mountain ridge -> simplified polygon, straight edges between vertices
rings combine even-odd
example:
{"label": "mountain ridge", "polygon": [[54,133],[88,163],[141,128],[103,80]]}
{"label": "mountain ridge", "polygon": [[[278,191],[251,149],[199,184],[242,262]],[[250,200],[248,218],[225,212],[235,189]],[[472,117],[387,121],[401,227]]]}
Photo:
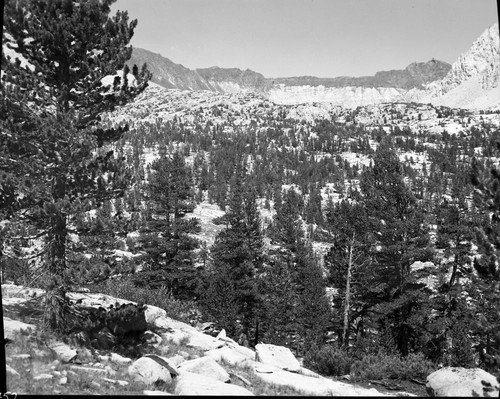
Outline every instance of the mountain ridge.
{"label": "mountain ridge", "polygon": [[376,72],[373,76],[321,78],[312,76],[303,76],[279,78],[267,78],[260,73],[248,69],[212,67],[206,68],[190,69],[175,63],[169,59],[145,49],[134,48],[128,65],[147,63],[150,70],[153,74],[152,82],[169,89],[194,90],[206,90],[222,93],[254,92],[278,104],[296,104],[318,102],[326,102],[350,108],[360,106],[390,102],[420,102],[467,108],[493,108],[500,107],[500,94],[497,89],[500,84],[500,57],[498,23],[495,23],[483,32],[472,44],[468,51],[460,55],[457,61],[451,64],[435,59],[425,62],[413,62],[404,69],[396,69]]}
{"label": "mountain ridge", "polygon": [[[223,68],[216,66],[205,68],[190,69],[175,63],[168,58],[145,49],[133,47],[132,58],[126,63],[129,65],[147,63],[149,68],[153,73],[153,82],[168,88],[203,90],[217,91],[221,82],[231,82],[240,84],[243,89],[252,89],[256,91],[269,89],[272,85],[281,84],[292,86],[309,85],[331,87],[391,87],[407,89],[416,88],[422,88],[424,84],[437,80],[445,76],[451,68],[451,64],[433,59],[427,62],[413,62],[401,71],[396,69],[385,71],[380,71],[371,76],[352,77],[348,76],[342,76],[330,78],[321,78],[313,76],[306,76],[267,78],[262,74],[249,69],[243,70],[236,68]],[[203,81],[198,80],[194,86],[187,84],[193,75],[203,79]],[[172,77],[178,78],[181,71],[185,74],[184,81],[179,80],[176,84],[172,81]]]}

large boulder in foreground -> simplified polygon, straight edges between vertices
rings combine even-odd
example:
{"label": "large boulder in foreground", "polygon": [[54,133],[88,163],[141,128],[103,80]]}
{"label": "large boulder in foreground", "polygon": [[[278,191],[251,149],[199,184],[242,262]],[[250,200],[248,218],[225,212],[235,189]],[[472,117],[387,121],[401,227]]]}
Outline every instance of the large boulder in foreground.
{"label": "large boulder in foreground", "polygon": [[281,369],[295,372],[299,372],[301,368],[299,361],[295,357],[289,349],[285,347],[269,344],[259,344],[255,346],[256,352],[256,358],[255,360],[264,364],[273,366],[277,367]]}
{"label": "large boulder in foreground", "polygon": [[229,383],[225,383],[215,379],[206,376],[185,371],[181,373],[177,379],[174,395],[193,395],[216,396],[253,396],[253,393],[243,387]]}
{"label": "large boulder in foreground", "polygon": [[444,367],[430,374],[427,378],[426,390],[429,396],[455,396],[470,397],[474,396],[485,397],[499,397],[499,391],[500,383],[496,377],[485,371],[479,368],[474,368],[470,369],[459,367]]}
{"label": "large boulder in foreground", "polygon": [[156,383],[161,381],[169,384],[172,380],[172,378],[170,370],[155,359],[150,357],[141,357],[132,364],[128,369],[128,374],[135,380],[141,381],[148,385],[152,385]]}

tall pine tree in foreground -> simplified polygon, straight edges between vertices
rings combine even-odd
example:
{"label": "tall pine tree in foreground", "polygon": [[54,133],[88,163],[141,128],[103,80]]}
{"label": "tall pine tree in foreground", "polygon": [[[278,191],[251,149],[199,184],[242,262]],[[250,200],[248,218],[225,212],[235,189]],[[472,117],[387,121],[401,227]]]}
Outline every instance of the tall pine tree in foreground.
{"label": "tall pine tree in foreground", "polygon": [[[11,226],[24,223],[31,233],[31,238],[43,239],[45,243],[41,252],[35,255],[41,259],[41,270],[39,274],[47,291],[45,302],[45,325],[56,330],[64,330],[65,292],[73,282],[68,269],[69,232],[78,233],[73,222],[76,215],[75,201],[79,199],[78,212],[85,212],[100,207],[103,201],[122,195],[127,185],[128,178],[120,160],[107,148],[107,144],[119,138],[127,126],[104,130],[98,126],[101,114],[129,101],[146,88],[150,75],[146,68],[134,68],[134,78],[129,80],[125,63],[130,57],[132,49],[128,45],[137,23],[129,20],[126,12],[119,12],[114,16],[109,16],[112,0],[9,0],[5,3],[3,44],[17,55],[9,56],[2,52],[2,81],[0,120],[0,154],[2,174],[0,182],[0,212],[11,217]],[[109,86],[104,86],[101,81],[105,76],[114,75],[123,68],[123,76],[117,76]]]}

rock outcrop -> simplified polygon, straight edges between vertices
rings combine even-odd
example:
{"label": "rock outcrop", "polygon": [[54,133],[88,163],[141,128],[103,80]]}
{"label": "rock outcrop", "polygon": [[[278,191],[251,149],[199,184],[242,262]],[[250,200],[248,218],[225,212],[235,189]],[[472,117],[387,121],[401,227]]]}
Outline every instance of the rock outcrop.
{"label": "rock outcrop", "polygon": [[172,380],[171,371],[166,367],[156,360],[150,357],[142,357],[137,360],[129,367],[128,372],[131,378],[137,380],[141,381],[148,385],[153,385],[159,381],[169,384]]}
{"label": "rock outcrop", "polygon": [[288,348],[282,346],[278,346],[269,344],[257,344],[256,347],[256,361],[260,362],[266,365],[270,365],[281,369],[295,372],[299,371],[301,367],[299,362]]}
{"label": "rock outcrop", "polygon": [[185,371],[179,376],[176,383],[174,394],[179,395],[202,395],[213,396],[217,395],[226,396],[253,396],[252,392],[243,387],[237,385],[224,383],[218,380],[201,375]]}
{"label": "rock outcrop", "polygon": [[434,372],[427,377],[426,389],[429,396],[448,397],[448,396],[465,397],[471,397],[475,396],[484,397],[499,397],[500,382],[496,377],[481,369],[477,368],[470,369],[459,367],[445,367]]}

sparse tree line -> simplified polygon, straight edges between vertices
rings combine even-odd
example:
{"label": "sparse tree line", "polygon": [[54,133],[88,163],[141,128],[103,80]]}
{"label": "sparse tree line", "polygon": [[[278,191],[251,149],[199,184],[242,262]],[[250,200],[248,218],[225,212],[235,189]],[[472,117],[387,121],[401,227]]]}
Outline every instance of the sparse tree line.
{"label": "sparse tree line", "polygon": [[[350,352],[375,346],[404,357],[416,352],[435,362],[497,370],[500,363],[500,269],[500,173],[490,158],[499,155],[500,132],[488,126],[470,129],[466,136],[418,134],[396,128],[392,132],[324,121],[311,126],[271,114],[248,128],[233,127],[235,133],[226,133],[223,124],[199,123],[193,128],[176,119],[161,123],[136,123],[133,128],[102,123],[104,113],[130,101],[144,90],[150,75],[146,69],[124,67],[132,48],[127,47],[136,25],[124,12],[108,17],[111,1],[8,1],[5,7],[3,44],[16,50],[29,65],[2,56],[2,81],[0,123],[0,216],[9,222],[0,224],[2,281],[11,279],[47,289],[45,322],[49,328],[65,332],[68,306],[64,293],[76,286],[93,285],[111,278],[142,288],[169,290],[175,298],[196,301],[205,318],[216,322],[232,337],[251,346],[261,341],[290,346],[299,356],[332,344]],[[227,211],[219,222],[224,226],[209,249],[193,236],[200,232],[200,222],[191,216],[197,204],[207,199]],[[397,152],[427,153],[428,160],[419,171],[400,161]],[[371,158],[370,166],[351,164],[340,155],[352,151]],[[323,200],[322,190],[330,182],[343,201]],[[155,147],[159,158],[145,168],[142,158],[145,150]],[[108,90],[99,80],[123,68],[123,73]],[[327,243],[329,249],[321,260],[312,248],[313,241]],[[259,214],[260,202],[275,215],[264,223]],[[116,260],[116,250],[125,250],[141,256]],[[35,250],[29,256],[22,251],[28,246]],[[333,296],[327,296],[327,287],[333,288]],[[434,281],[434,290],[423,280]],[[428,268],[410,267],[418,262]]]}

